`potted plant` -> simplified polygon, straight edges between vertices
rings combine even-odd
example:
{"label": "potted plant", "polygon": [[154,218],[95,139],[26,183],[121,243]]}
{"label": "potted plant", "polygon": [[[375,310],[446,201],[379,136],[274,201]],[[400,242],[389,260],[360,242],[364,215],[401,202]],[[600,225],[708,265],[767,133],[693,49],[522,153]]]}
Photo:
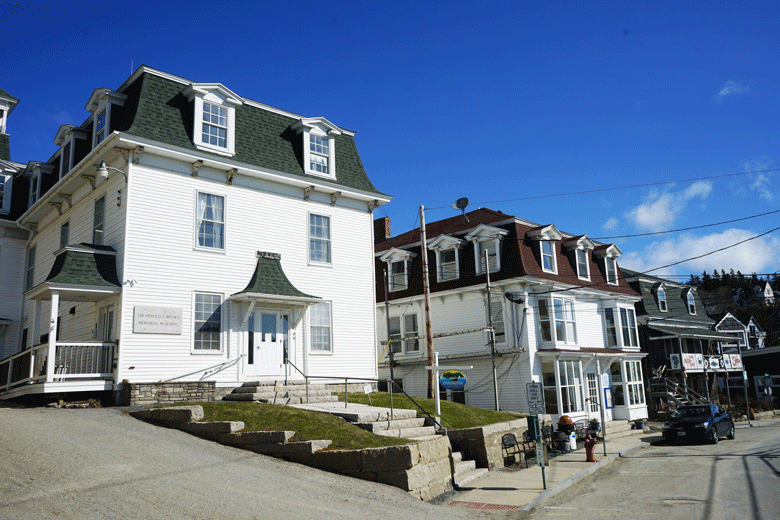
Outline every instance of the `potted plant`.
{"label": "potted plant", "polygon": [[596,432],[600,429],[600,424],[599,419],[594,417],[589,420],[589,424],[588,429],[589,432]]}
{"label": "potted plant", "polygon": [[645,419],[636,419],[634,422],[634,428],[638,430],[642,430],[644,429],[644,425]]}

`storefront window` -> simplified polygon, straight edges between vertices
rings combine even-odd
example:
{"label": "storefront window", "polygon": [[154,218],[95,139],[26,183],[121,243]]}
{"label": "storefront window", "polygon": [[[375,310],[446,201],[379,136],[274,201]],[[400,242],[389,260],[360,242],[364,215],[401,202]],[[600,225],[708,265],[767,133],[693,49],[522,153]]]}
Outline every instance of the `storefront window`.
{"label": "storefront window", "polygon": [[625,363],[626,369],[626,375],[629,398],[629,404],[632,405],[645,404],[645,399],[642,381],[642,375],[640,363],[639,361],[628,361]]}
{"label": "storefront window", "polygon": [[613,406],[625,406],[625,398],[622,373],[621,368],[622,363],[617,363],[611,364],[610,371],[612,386]]}
{"label": "storefront window", "polygon": [[542,363],[542,379],[546,413],[555,415],[559,413],[557,399],[556,386],[556,382],[553,362],[549,361]]}

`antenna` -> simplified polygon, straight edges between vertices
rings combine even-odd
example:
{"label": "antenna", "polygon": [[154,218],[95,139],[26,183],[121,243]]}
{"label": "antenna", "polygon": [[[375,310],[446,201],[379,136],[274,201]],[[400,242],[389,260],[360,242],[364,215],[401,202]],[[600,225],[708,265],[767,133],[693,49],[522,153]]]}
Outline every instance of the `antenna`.
{"label": "antenna", "polygon": [[467,206],[469,202],[468,198],[463,197],[465,198],[460,198],[454,202],[452,206],[454,209],[461,210],[463,214],[467,221],[468,223],[469,221],[468,219],[465,215],[465,209]]}

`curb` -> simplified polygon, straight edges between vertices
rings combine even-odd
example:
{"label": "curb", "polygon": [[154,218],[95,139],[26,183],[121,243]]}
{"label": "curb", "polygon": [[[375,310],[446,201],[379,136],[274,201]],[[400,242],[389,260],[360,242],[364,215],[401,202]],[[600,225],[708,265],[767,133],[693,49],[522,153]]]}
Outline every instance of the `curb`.
{"label": "curb", "polygon": [[530,511],[540,503],[545,500],[553,496],[570,487],[584,478],[592,474],[596,471],[614,460],[638,449],[650,446],[650,443],[643,443],[634,446],[620,452],[606,456],[588,468],[557,483],[544,491],[538,496],[521,509],[525,511]]}

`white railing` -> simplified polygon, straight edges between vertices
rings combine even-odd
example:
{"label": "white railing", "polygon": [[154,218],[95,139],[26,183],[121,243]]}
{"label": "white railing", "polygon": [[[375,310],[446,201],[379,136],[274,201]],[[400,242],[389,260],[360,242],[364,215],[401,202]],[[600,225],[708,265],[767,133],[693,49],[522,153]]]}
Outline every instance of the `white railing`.
{"label": "white railing", "polygon": [[[113,369],[114,343],[106,343],[89,342],[81,343],[69,343],[63,342],[56,345],[53,380],[48,382],[60,382],[67,379],[92,380],[97,379],[110,379],[113,375]],[[0,361],[0,391],[27,383],[40,383],[47,382],[47,377],[49,344],[39,344],[30,349]]]}

